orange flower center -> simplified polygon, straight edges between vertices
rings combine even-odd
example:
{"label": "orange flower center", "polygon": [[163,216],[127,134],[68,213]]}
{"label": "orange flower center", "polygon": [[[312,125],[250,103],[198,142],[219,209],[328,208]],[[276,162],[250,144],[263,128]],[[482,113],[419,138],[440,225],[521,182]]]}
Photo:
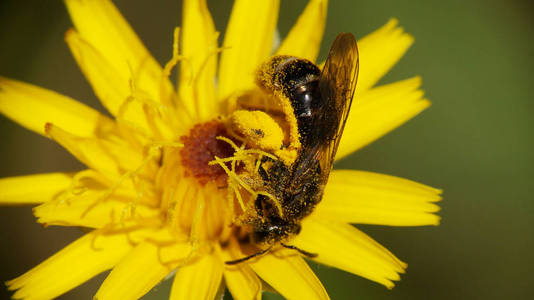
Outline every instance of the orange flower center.
{"label": "orange flower center", "polygon": [[196,178],[201,185],[205,185],[207,182],[214,181],[219,184],[225,184],[227,179],[227,175],[221,167],[217,165],[209,164],[215,157],[228,157],[233,155],[234,149],[227,143],[216,138],[219,136],[228,136],[225,126],[218,121],[214,120],[209,122],[195,125],[190,131],[189,135],[180,137],[184,147],[180,149],[181,162],[185,169],[185,176],[190,176]]}

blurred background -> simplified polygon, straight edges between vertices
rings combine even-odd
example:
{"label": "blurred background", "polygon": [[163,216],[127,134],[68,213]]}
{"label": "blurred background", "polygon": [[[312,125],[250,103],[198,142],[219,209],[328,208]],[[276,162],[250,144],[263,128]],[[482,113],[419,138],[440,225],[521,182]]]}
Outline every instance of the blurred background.
{"label": "blurred background", "polygon": [[[358,226],[410,265],[393,291],[356,276],[323,266],[312,265],[333,299],[534,299],[534,195],[534,85],[532,73],[534,69],[534,2],[527,0],[498,1],[494,0],[451,1],[331,0],[321,57],[325,57],[330,44],[338,32],[351,32],[360,37],[383,25],[391,17],[397,17],[405,30],[415,36],[416,42],[401,61],[380,83],[387,83],[417,75],[423,76],[423,87],[433,106],[419,116],[383,138],[339,163],[337,167],[361,169],[409,178],[444,190],[441,226],[405,228],[366,226]],[[71,24],[61,1],[18,0],[1,0],[0,5],[0,75],[25,81],[63,93],[97,108],[102,108],[73,60],[62,37]],[[35,223],[30,207],[0,207],[0,282],[16,277],[37,264],[82,234],[78,228],[45,228]],[[54,142],[27,131],[0,115],[0,177],[42,172],[77,170],[83,167]],[[172,29],[180,23],[180,1],[139,1],[115,0],[116,4],[156,58],[163,64],[171,57]],[[285,36],[307,1],[282,1],[279,25],[281,37]],[[223,31],[231,9],[232,1],[207,1],[218,29]],[[90,299],[104,278],[105,273],[66,294],[60,299]],[[143,299],[167,299],[171,282],[167,281],[157,287]],[[11,293],[0,287],[0,299],[7,299]],[[273,294],[265,299],[278,299]]]}

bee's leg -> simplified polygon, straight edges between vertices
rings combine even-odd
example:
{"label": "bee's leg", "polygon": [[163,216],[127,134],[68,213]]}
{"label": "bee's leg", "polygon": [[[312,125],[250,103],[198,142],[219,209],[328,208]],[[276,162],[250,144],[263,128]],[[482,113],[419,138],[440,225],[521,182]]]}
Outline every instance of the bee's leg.
{"label": "bee's leg", "polygon": [[295,246],[289,245],[287,245],[283,243],[281,243],[282,246],[286,248],[298,251],[298,252],[307,257],[312,258],[316,257],[319,255],[316,253],[312,253],[301,249]]}
{"label": "bee's leg", "polygon": [[266,196],[262,194],[258,194],[255,201],[255,208],[258,215],[258,216],[263,218],[265,214],[264,213],[265,208],[267,203],[265,202],[270,200],[269,199],[267,196]]}
{"label": "bee's leg", "polygon": [[235,265],[246,261],[251,259],[262,255],[266,253],[272,249],[272,246],[271,246],[266,249],[260,251],[245,257],[238,259],[224,262],[228,265]]}

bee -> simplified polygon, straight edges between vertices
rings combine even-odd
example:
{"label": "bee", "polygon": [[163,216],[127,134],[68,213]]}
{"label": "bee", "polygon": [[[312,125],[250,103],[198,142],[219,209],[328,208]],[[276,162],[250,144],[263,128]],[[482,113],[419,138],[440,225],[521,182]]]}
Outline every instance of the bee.
{"label": "bee", "polygon": [[263,157],[259,173],[266,190],[279,201],[279,208],[264,194],[258,194],[254,202],[255,218],[251,222],[252,230],[250,237],[252,244],[269,245],[266,249],[239,259],[225,262],[229,264],[237,264],[268,252],[275,245],[279,244],[284,247],[296,250],[310,258],[317,255],[286,244],[289,239],[300,232],[302,219],[310,214],[322,198],[351,105],[356,85],[359,67],[358,49],[354,36],[349,33],[343,33],[338,35],[332,45],[322,71],[319,67],[308,60],[289,56],[275,56],[267,62],[268,70],[259,81],[259,85],[274,95],[281,95],[281,101],[289,101],[298,129],[298,137],[300,145],[296,159],[290,166],[281,161]]}

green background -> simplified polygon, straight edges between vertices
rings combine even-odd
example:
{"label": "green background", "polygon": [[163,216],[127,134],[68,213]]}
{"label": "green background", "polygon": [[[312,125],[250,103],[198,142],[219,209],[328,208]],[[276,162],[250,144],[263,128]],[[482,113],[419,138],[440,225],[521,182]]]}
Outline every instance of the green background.
{"label": "green background", "polygon": [[[534,120],[533,115],[534,26],[532,1],[394,1],[331,1],[322,52],[322,58],[338,32],[352,32],[359,38],[382,25],[391,17],[396,17],[407,31],[415,36],[416,42],[401,61],[381,82],[386,83],[417,75],[423,76],[423,87],[433,106],[415,119],[376,142],[339,163],[338,167],[359,169],[391,174],[415,180],[444,189],[440,227],[402,227],[358,226],[409,264],[407,272],[392,291],[365,279],[324,266],[313,266],[333,299],[524,299],[534,297],[534,254],[533,147]],[[71,25],[61,1],[4,1],[0,5],[0,75],[30,82],[66,94],[101,109],[96,98],[75,64],[63,40],[64,33]],[[0,212],[0,282],[15,277],[57,251],[82,233],[73,228],[43,228],[35,223],[29,207],[1,207]],[[54,143],[22,128],[0,116],[0,177],[42,172],[80,169],[81,165]],[[115,2],[154,55],[162,63],[170,58],[173,27],[179,24],[179,3],[175,1],[122,1]],[[306,1],[283,1],[279,21],[280,34],[284,37]],[[101,275],[65,295],[60,299],[90,299],[105,276]],[[223,30],[231,8],[231,1],[209,1],[218,28]],[[170,280],[158,286],[146,299],[164,299],[168,297]],[[7,298],[10,293],[0,288],[0,298]]]}

